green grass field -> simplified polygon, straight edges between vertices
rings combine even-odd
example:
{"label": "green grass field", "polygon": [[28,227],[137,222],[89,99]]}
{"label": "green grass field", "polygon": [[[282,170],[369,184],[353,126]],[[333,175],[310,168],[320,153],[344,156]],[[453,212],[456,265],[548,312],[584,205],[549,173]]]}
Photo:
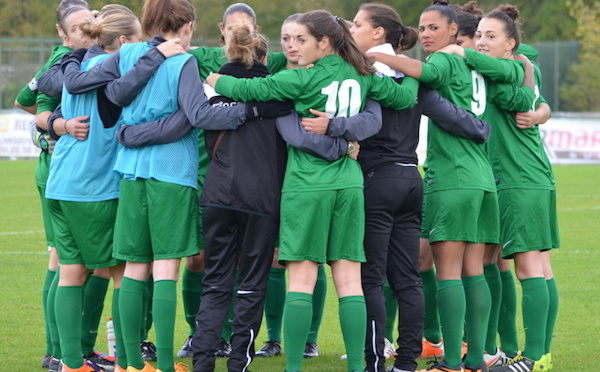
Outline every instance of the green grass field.
{"label": "green grass field", "polygon": [[[33,175],[36,163],[32,161],[0,161],[0,284],[0,371],[24,372],[41,370],[40,361],[45,349],[43,319],[41,304],[41,289],[48,259],[41,216],[39,199]],[[555,170],[558,186],[558,204],[562,248],[552,253],[554,271],[561,297],[561,304],[553,347],[554,371],[598,371],[600,360],[600,316],[599,286],[600,276],[600,207],[600,166],[556,166]],[[319,337],[320,357],[305,361],[304,371],[345,371],[345,362],[339,358],[344,351],[337,315],[337,301],[333,285],[330,279],[326,309]],[[256,360],[251,367],[254,372],[282,372],[285,366],[284,356]],[[180,304],[176,327],[176,351],[188,335]],[[106,351],[106,330],[101,324],[96,348]],[[102,325],[108,320],[110,306],[108,293]],[[219,360],[216,371],[226,371],[224,360]],[[267,338],[262,331],[258,338],[261,342]]]}

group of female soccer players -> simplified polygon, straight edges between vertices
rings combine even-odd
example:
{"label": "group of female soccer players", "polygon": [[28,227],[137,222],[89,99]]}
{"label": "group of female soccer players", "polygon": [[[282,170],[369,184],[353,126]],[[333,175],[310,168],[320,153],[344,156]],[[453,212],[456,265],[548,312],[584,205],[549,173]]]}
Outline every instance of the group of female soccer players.
{"label": "group of female soccer players", "polygon": [[[424,346],[445,356],[427,369],[433,371],[544,371],[552,367],[550,345],[559,303],[547,250],[558,247],[554,178],[536,125],[546,121],[550,111],[540,95],[540,71],[519,53],[518,9],[508,4],[482,16],[472,2],[462,8],[437,0],[421,14],[418,31],[405,26],[391,6],[363,3],[351,24],[325,11],[312,11],[289,18],[282,28],[284,53],[269,53],[251,7],[236,3],[226,10],[221,28],[225,47],[189,49],[196,16],[190,0],[146,0],[141,24],[125,6],[107,5],[94,17],[80,1],[62,0],[58,20],[66,48],[77,49],[40,78],[41,92],[62,92],[59,109],[45,105],[38,94],[37,124],[45,141],[58,138],[52,156],[39,157],[49,170],[47,186],[38,185],[49,215],[60,267],[59,278],[47,318],[54,317],[52,363],[62,358],[62,371],[92,371],[96,367],[82,346],[82,322],[72,321],[85,311],[90,271],[103,273],[105,294],[107,278],[114,277],[113,316],[118,354],[116,371],[170,372],[186,370],[174,361],[174,327],[180,259],[188,257],[183,288],[187,293],[191,335],[178,355],[193,356],[194,372],[213,371],[222,339],[229,339],[229,371],[248,371],[270,286],[281,288],[283,263],[289,276],[282,321],[287,372],[302,370],[302,357],[318,355],[315,333],[324,304],[316,283],[323,282],[323,264],[329,264],[339,300],[339,313],[349,371],[385,372],[386,299],[383,294],[386,280],[398,309],[398,350],[391,372],[414,371]],[[496,345],[501,307],[516,308],[516,300],[504,300],[503,292],[515,293],[499,274],[511,270],[501,258],[514,258],[516,275],[523,287],[524,351],[518,352],[516,330]],[[146,363],[140,350],[146,282],[151,274],[154,282],[152,300],[158,359],[156,367]],[[416,149],[421,114],[430,116],[424,181],[417,168]],[[413,47],[418,39],[429,56],[426,63],[395,54]],[[257,356],[279,354],[281,335],[274,333]],[[231,307],[233,319],[230,332],[223,332]],[[432,284],[430,263],[435,262],[436,279]],[[280,305],[283,294],[269,294]],[[142,33],[154,38],[141,43]]]}

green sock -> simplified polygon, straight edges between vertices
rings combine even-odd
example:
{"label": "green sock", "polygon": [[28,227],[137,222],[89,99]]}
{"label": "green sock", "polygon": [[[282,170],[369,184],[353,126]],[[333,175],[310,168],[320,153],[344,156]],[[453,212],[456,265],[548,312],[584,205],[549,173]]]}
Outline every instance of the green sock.
{"label": "green sock", "polygon": [[142,357],[140,346],[140,332],[145,311],[143,307],[143,299],[146,288],[146,282],[132,279],[127,277],[123,277],[119,297],[119,310],[124,350],[126,351],[128,365],[141,370],[144,366],[144,361]]}
{"label": "green sock", "polygon": [[94,347],[98,333],[98,329],[104,306],[104,301],[110,280],[92,275],[89,277],[84,286],[83,308],[81,344],[83,354],[86,355],[94,350]]}
{"label": "green sock", "polygon": [[465,324],[468,341],[468,351],[465,357],[464,363],[469,366],[478,366],[483,360],[483,354],[487,334],[490,315],[491,299],[490,291],[484,274],[475,276],[463,277],[463,281],[466,303],[466,320]]}
{"label": "green sock", "polygon": [[462,360],[461,356],[462,340],[466,308],[465,291],[462,280],[443,280],[438,282],[437,302],[443,310],[439,312],[440,323],[443,330],[445,359],[449,367],[453,368],[458,367]]}
{"label": "green sock", "polygon": [[148,280],[145,282],[146,284],[143,294],[142,310],[143,318],[141,325],[140,332],[140,342],[148,339],[148,333],[152,326],[153,320],[153,315],[152,302],[154,287],[154,280],[152,275],[150,275]]}
{"label": "green sock", "polygon": [[53,280],[55,276],[56,272],[48,269],[46,273],[43,285],[42,294],[42,302],[44,318],[45,334],[46,346],[46,350],[45,354],[49,354],[52,355],[52,346],[50,328],[49,324],[48,303],[48,294]]}
{"label": "green sock", "polygon": [[239,270],[237,270],[235,276],[232,299],[224,325],[221,337],[229,342],[232,334],[232,327],[234,315],[234,311],[236,300],[236,295],[238,287],[238,282]]}
{"label": "green sock", "polygon": [[177,302],[177,282],[173,280],[160,280],[155,282],[154,286],[153,307],[153,317],[155,314],[155,327],[157,354],[159,356],[157,366],[162,372],[174,372],[174,333]]}
{"label": "green sock", "polygon": [[546,332],[546,326],[548,318],[549,300],[549,296],[548,287],[546,281],[543,277],[537,277],[521,280],[522,290],[522,304],[523,320],[525,332],[525,348],[523,354],[528,358],[537,361],[544,355]]}
{"label": "green sock", "polygon": [[202,283],[204,272],[193,272],[184,267],[182,278],[182,295],[185,318],[190,328],[190,336],[193,336],[195,332],[195,319],[198,312],[201,300],[202,290]]}
{"label": "green sock", "polygon": [[558,290],[555,279],[551,278],[551,279],[546,281],[548,287],[549,295],[549,308],[547,324],[546,328],[545,351],[544,355],[551,352],[551,345],[554,333],[555,326],[558,313],[559,303],[559,295]]}
{"label": "green sock", "polygon": [[393,293],[389,284],[386,279],[383,287],[383,291],[385,299],[386,317],[385,337],[391,342],[394,343],[394,335],[396,320],[398,316],[398,301],[393,297]]}
{"label": "green sock", "polygon": [[265,317],[268,339],[274,341],[281,342],[281,335],[283,316],[283,310],[285,305],[286,293],[286,279],[285,275],[286,269],[272,268],[270,270],[266,295],[265,306]]}
{"label": "green sock", "polygon": [[83,286],[58,286],[56,293],[55,308],[57,325],[59,330],[62,355],[62,360],[64,364],[73,369],[80,368],[83,364],[81,345],[81,330],[82,324],[81,320],[83,291]]}
{"label": "green sock", "polygon": [[[127,369],[127,355],[126,350],[124,346],[121,327],[122,325],[120,318],[119,308],[119,304],[120,288],[115,288],[113,292],[112,303],[112,309],[111,313],[115,335],[115,340],[116,350],[118,350],[117,357],[117,364],[121,367],[122,371]],[[110,349],[108,352],[110,353]]]}
{"label": "green sock", "polygon": [[499,315],[500,306],[502,299],[502,284],[500,276],[500,272],[497,265],[495,264],[484,265],[484,273],[491,296],[491,304],[489,320],[484,350],[490,354],[495,354],[497,347],[498,317]]}
{"label": "green sock", "polygon": [[513,275],[511,270],[500,272],[500,274],[502,285],[502,298],[499,310],[498,325],[498,331],[500,338],[501,349],[507,354],[513,356],[517,354],[519,350],[518,341],[518,337],[516,325],[517,299],[516,287]]}
{"label": "green sock", "polygon": [[313,310],[311,326],[309,332],[307,339],[307,342],[317,343],[319,330],[322,320],[326,300],[327,288],[327,279],[324,265],[318,265],[318,274],[313,295]]}
{"label": "green sock", "polygon": [[[307,293],[293,292],[288,292],[286,298],[283,321],[284,327],[284,344],[286,356],[286,371],[301,370],[306,341],[312,318],[313,304],[312,295]],[[364,345],[364,337],[362,341]]]}
{"label": "green sock", "polygon": [[364,347],[366,336],[366,325],[367,321],[366,312],[366,308],[364,296],[346,296],[339,299],[339,314],[340,324],[344,340],[347,356],[347,371],[362,371],[364,367],[363,361],[364,357]]}
{"label": "green sock", "polygon": [[60,269],[58,266],[56,273],[49,289],[47,301],[48,319],[48,327],[49,327],[52,345],[52,356],[57,359],[62,359],[62,354],[60,344],[60,339],[58,333],[58,329],[56,321],[55,301],[56,297],[56,291],[58,287],[59,275]]}
{"label": "green sock", "polygon": [[434,269],[424,271],[420,271],[423,283],[423,288],[425,300],[425,309],[424,330],[423,335],[425,339],[435,344],[439,343],[441,340],[441,329],[437,301],[438,283]]}

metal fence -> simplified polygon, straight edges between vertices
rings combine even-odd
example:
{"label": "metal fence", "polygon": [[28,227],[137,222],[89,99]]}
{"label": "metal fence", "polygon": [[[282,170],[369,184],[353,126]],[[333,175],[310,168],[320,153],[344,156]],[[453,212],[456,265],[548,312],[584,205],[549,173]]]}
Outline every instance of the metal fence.
{"label": "metal fence", "polygon": [[[14,107],[14,99],[23,86],[28,83],[35,74],[45,63],[49,57],[54,46],[58,45],[60,40],[56,38],[0,38],[0,109],[9,109]],[[542,93],[555,112],[569,109],[560,105],[559,89],[564,80],[570,65],[577,61],[577,54],[579,50],[579,44],[575,41],[551,41],[534,43],[530,44],[537,48],[540,54],[538,60],[543,76],[543,88]],[[205,40],[201,38],[194,39],[193,45],[218,45],[218,40]],[[419,46],[408,52],[411,57],[422,59],[426,56]]]}

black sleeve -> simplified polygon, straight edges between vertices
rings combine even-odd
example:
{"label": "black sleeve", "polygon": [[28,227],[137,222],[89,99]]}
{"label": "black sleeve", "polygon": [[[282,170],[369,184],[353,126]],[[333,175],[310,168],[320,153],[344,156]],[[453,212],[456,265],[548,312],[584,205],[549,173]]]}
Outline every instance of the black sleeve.
{"label": "black sleeve", "polygon": [[277,118],[276,123],[278,130],[282,137],[287,143],[296,148],[329,161],[334,161],[341,158],[346,155],[348,148],[348,142],[344,139],[336,136],[336,138],[324,135],[318,135],[307,132],[301,124],[301,119],[295,110],[289,115]]}
{"label": "black sleeve", "polygon": [[378,133],[382,126],[382,114],[380,104],[375,100],[368,98],[364,110],[358,114],[347,118],[345,117],[338,117],[330,119],[327,134],[332,137],[342,137],[349,141],[362,141]]}
{"label": "black sleeve", "polygon": [[58,118],[62,118],[62,110],[61,103],[59,103],[59,105],[55,108],[54,112],[50,115],[47,121],[48,121],[48,134],[49,132],[51,138],[57,140],[61,137],[54,132],[53,125],[54,121]]}
{"label": "black sleeve", "polygon": [[439,126],[443,129],[457,136],[473,140],[479,143],[484,143],[489,139],[491,128],[487,122],[477,118],[467,111],[455,105],[439,95],[437,91],[422,87],[422,93],[419,98],[422,100],[423,114],[429,117]]}
{"label": "black sleeve", "polygon": [[124,146],[130,148],[175,142],[191,132],[194,128],[191,125],[184,112],[180,109],[166,118],[142,124],[130,126],[131,125],[123,125],[119,130],[117,134],[117,140]]}
{"label": "black sleeve", "polygon": [[203,85],[200,81],[199,76],[198,66],[194,58],[190,58],[185,64],[182,70],[179,82],[178,98],[180,107],[184,112],[192,126],[199,128],[210,130],[234,130],[246,121],[246,106],[243,102],[233,106],[224,107],[220,106],[212,106],[209,102],[205,94]]}
{"label": "black sleeve", "polygon": [[42,74],[38,80],[38,90],[46,95],[50,97],[60,97],[62,93],[63,83],[64,81],[62,72],[60,62],[53,65]]}

